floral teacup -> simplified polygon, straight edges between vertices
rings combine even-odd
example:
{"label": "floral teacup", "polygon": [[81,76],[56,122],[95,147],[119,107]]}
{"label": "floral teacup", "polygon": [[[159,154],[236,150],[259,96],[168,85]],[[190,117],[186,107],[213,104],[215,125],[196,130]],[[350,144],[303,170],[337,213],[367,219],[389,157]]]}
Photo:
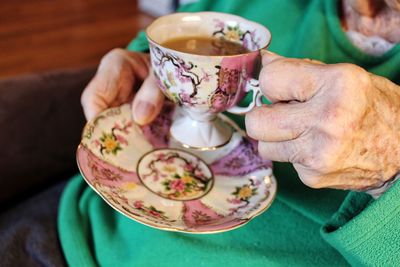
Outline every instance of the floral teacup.
{"label": "floral teacup", "polygon": [[[261,94],[258,87],[258,81],[253,78],[256,73],[260,57],[260,51],[267,48],[271,39],[271,34],[266,28],[259,24],[234,15],[214,12],[201,12],[199,13],[177,13],[161,17],[156,20],[148,27],[146,32],[150,45],[150,51],[152,67],[159,87],[169,99],[183,107],[187,115],[174,122],[171,128],[172,137],[187,147],[205,150],[217,148],[229,142],[232,135],[232,129],[217,117],[217,113],[225,111],[238,114],[246,113],[256,105],[261,104]],[[168,40],[183,37],[200,37],[204,36],[220,38],[239,43],[250,52],[242,54],[225,56],[211,56],[190,54],[166,48],[162,45]],[[253,102],[247,107],[241,107],[235,106],[248,91],[253,91]]]}

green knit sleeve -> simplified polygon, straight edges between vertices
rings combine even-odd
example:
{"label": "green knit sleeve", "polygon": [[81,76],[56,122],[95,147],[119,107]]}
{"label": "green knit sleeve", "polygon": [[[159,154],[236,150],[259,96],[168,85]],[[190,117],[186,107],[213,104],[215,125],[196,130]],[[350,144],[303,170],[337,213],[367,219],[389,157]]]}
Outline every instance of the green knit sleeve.
{"label": "green knit sleeve", "polygon": [[349,194],[339,209],[322,229],[322,237],[345,257],[349,263],[355,266],[397,266],[400,262],[400,250],[398,249],[400,240],[400,183],[396,182],[391,188],[378,199],[374,200],[368,195],[364,193],[354,192]]}
{"label": "green knit sleeve", "polygon": [[[205,11],[212,10],[212,0],[202,0],[194,2],[184,5],[180,6],[177,11],[178,12],[192,12]],[[148,51],[148,44],[145,33],[144,31],[140,31],[134,39],[128,44],[127,49],[131,51],[145,52]]]}

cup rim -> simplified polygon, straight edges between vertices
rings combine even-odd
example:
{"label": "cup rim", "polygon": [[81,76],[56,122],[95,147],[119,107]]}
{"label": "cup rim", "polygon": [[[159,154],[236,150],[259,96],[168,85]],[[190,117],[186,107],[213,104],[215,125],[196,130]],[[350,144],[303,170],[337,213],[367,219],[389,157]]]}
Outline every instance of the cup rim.
{"label": "cup rim", "polygon": [[[272,35],[268,28],[259,23],[252,21],[237,15],[226,13],[220,12],[207,11],[203,12],[177,12],[170,14],[162,16],[154,20],[150,25],[146,27],[145,32],[147,39],[151,42],[165,49],[170,50],[174,52],[190,56],[194,56],[202,58],[207,58],[211,57],[216,58],[221,57],[225,58],[230,57],[235,57],[252,54],[252,53],[256,53],[262,50],[267,50],[272,40]],[[154,26],[154,24],[167,17],[173,17],[175,16],[180,17],[187,15],[213,15],[217,16],[220,15],[228,16],[234,19],[245,21],[256,25],[264,30],[269,33],[269,38],[266,44],[262,47],[256,50],[238,54],[232,55],[205,55],[193,54],[165,47],[161,44],[152,39],[149,35],[149,29]]]}

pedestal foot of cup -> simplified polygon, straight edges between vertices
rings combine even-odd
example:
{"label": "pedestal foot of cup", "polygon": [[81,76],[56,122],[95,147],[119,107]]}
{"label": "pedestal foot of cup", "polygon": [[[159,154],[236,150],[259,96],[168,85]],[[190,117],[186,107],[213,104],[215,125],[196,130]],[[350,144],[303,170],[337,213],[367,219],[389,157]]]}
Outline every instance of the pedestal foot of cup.
{"label": "pedestal foot of cup", "polygon": [[197,121],[193,119],[189,116],[184,116],[173,122],[170,130],[171,136],[177,141],[187,148],[202,150],[212,150],[223,146],[229,142],[231,138],[233,133],[233,129],[223,121],[220,118],[216,117],[209,121]]}

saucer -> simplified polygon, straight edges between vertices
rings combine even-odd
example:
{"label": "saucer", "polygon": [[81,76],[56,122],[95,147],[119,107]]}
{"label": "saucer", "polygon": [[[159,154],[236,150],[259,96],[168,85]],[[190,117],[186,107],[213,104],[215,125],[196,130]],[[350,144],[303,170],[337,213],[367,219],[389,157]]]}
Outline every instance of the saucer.
{"label": "saucer", "polygon": [[106,110],[87,123],[83,131],[81,143],[77,150],[77,162],[82,176],[95,192],[101,196],[111,207],[129,218],[141,223],[158,229],[190,233],[213,233],[231,230],[243,225],[266,210],[271,204],[276,194],[277,184],[272,172],[272,161],[262,159],[258,154],[256,142],[247,137],[243,131],[231,120],[222,114],[217,115],[233,128],[233,135],[228,144],[211,151],[194,150],[185,147],[170,137],[171,122],[183,115],[181,109],[166,101],[160,114],[150,125],[140,126],[134,123],[131,116],[131,106],[127,104]]}

